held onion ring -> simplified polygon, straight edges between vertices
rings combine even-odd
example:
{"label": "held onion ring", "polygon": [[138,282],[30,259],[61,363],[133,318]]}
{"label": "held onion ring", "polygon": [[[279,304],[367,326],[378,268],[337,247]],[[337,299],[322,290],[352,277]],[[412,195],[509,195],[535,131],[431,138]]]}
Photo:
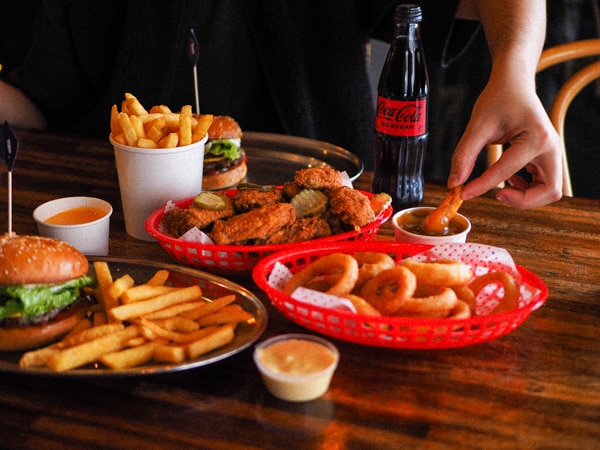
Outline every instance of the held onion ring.
{"label": "held onion ring", "polygon": [[460,261],[452,260],[438,260],[431,262],[421,262],[409,259],[405,259],[400,264],[414,273],[417,279],[418,283],[427,285],[446,286],[464,285],[470,281],[473,277],[472,271],[467,264]]}
{"label": "held onion ring", "polygon": [[491,272],[477,277],[470,282],[468,286],[473,292],[476,297],[482,289],[491,283],[502,285],[504,292],[503,299],[489,314],[493,314],[515,309],[518,307],[518,303],[520,296],[520,287],[518,282],[510,273],[502,271],[495,272]]}
{"label": "held onion ring", "polygon": [[394,313],[395,316],[404,316],[424,318],[443,318],[447,317],[456,305],[458,301],[456,295],[452,289],[448,287],[428,286],[426,287],[420,287],[413,297],[408,298]]}
{"label": "held onion ring", "polygon": [[319,283],[327,284],[324,291],[329,294],[340,296],[349,293],[352,289],[358,277],[358,264],[352,256],[340,253],[334,253],[322,257],[293,275],[291,279],[284,285],[284,292],[289,296],[296,288],[309,286],[312,288]]}
{"label": "held onion ring", "polygon": [[390,315],[400,308],[404,302],[414,294],[417,282],[414,274],[406,268],[401,266],[398,266],[382,271],[367,281],[360,291],[360,296],[368,302],[383,315]]}
{"label": "held onion ring", "polygon": [[358,278],[355,284],[353,291],[360,292],[360,290],[367,280],[371,278],[383,270],[391,268],[395,266],[395,263],[392,257],[387,254],[378,252],[356,252],[354,257],[358,264],[359,268]]}
{"label": "held onion ring", "polygon": [[449,224],[452,218],[455,216],[463,201],[462,196],[463,186],[457,186],[450,191],[442,203],[425,218],[423,225],[425,231],[429,233],[442,234]]}

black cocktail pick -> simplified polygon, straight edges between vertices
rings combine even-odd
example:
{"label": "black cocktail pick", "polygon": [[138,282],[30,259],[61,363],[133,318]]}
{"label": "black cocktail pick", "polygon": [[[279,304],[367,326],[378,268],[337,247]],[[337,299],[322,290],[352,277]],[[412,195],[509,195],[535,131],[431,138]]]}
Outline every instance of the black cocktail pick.
{"label": "black cocktail pick", "polygon": [[6,121],[0,131],[0,156],[7,166],[8,168],[8,235],[12,236],[12,171],[19,147],[19,142],[11,126]]}
{"label": "black cocktail pick", "polygon": [[195,96],[196,112],[199,116],[200,114],[198,84],[197,67],[199,55],[199,44],[193,28],[190,29],[189,48],[189,56],[191,63],[192,61],[193,69],[194,86]]}

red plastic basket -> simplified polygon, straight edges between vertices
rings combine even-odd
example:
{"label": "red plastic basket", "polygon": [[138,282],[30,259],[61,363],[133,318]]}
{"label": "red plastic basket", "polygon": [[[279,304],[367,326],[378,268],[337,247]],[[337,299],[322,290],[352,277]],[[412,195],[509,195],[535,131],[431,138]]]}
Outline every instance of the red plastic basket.
{"label": "red plastic basket", "polygon": [[[307,243],[305,242],[270,245],[208,245],[192,242],[183,241],[160,232],[159,227],[164,215],[164,208],[161,208],[150,215],[146,222],[146,228],[149,233],[156,238],[163,249],[177,261],[190,266],[224,274],[250,274],[253,268],[259,260],[268,255],[279,251],[292,250]],[[363,241],[370,240],[378,231],[381,225],[391,217],[393,210],[391,206],[381,213],[374,222],[361,228],[360,232],[352,231],[310,241],[310,245],[323,245],[343,241]],[[192,202],[194,198],[188,198],[174,203],[178,207],[185,210]],[[233,196],[237,191],[232,190],[226,191],[229,196]],[[375,194],[362,191],[369,198]]]}
{"label": "red plastic basket", "polygon": [[[321,256],[336,252],[351,254],[358,252],[386,252],[397,260],[416,255],[430,248],[426,245],[379,241],[338,244],[304,246],[290,251],[273,254],[260,261],[253,270],[253,279],[260,289],[264,291],[274,305],[289,319],[306,328],[337,339],[372,346],[411,349],[436,349],[466,346],[498,338],[514,330],[528,317],[530,313],[543,305],[548,297],[547,287],[537,276],[523,267],[517,266],[522,281],[533,289],[534,295],[527,299],[521,298],[518,309],[491,315],[474,316],[468,319],[435,319],[371,316],[314,306],[294,299],[267,284],[268,277],[277,262],[284,264],[294,273]],[[478,299],[478,303],[484,303],[486,299]]]}

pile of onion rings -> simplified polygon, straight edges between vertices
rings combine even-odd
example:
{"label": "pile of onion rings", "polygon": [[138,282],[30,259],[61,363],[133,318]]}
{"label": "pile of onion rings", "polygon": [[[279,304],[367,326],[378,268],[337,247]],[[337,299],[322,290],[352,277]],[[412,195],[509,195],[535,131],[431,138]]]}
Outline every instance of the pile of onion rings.
{"label": "pile of onion rings", "polygon": [[406,259],[396,263],[392,257],[384,253],[374,252],[359,252],[352,255],[341,253],[335,253],[323,256],[294,274],[286,283],[283,290],[287,295],[291,295],[297,288],[302,287],[323,292],[350,300],[359,314],[424,318],[466,319],[476,314],[476,298],[485,289],[503,289],[502,300],[493,309],[490,314],[516,309],[520,296],[520,283],[510,272],[497,271],[478,276],[474,275],[468,264],[455,260],[440,260],[425,262]]}

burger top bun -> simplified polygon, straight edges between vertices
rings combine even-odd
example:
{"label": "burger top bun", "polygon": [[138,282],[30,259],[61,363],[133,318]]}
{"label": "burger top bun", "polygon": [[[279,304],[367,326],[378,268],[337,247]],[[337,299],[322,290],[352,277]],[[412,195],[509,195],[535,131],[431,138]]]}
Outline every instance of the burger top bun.
{"label": "burger top bun", "polygon": [[225,139],[242,139],[242,131],[240,126],[231,116],[215,116],[207,132],[208,136],[208,140]]}
{"label": "burger top bun", "polygon": [[39,284],[58,283],[85,276],[88,272],[89,264],[85,256],[73,246],[65,242],[50,238],[37,236],[24,236],[4,234],[0,239],[0,284],[7,285]]}

